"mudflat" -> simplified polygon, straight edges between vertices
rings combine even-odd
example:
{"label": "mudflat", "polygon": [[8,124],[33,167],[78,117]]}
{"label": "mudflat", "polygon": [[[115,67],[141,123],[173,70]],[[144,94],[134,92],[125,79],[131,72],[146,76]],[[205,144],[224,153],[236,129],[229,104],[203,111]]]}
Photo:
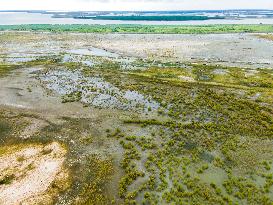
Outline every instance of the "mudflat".
{"label": "mudflat", "polygon": [[37,32],[22,32],[9,31],[0,33],[0,204],[184,204],[233,204],[271,204],[273,200],[272,160],[273,156],[273,43],[271,34],[140,34],[108,34]]}

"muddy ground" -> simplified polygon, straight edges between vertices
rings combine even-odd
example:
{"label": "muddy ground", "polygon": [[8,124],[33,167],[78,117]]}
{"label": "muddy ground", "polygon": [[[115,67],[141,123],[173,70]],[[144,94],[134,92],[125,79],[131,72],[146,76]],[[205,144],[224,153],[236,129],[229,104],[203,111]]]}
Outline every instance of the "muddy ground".
{"label": "muddy ground", "polygon": [[[195,203],[216,204],[236,203],[245,204],[271,204],[273,199],[272,176],[272,117],[273,101],[272,96],[273,42],[253,34],[169,35],[115,34],[87,34],[32,32],[0,32],[0,39],[0,204],[168,204]],[[244,190],[245,185],[250,189]],[[250,196],[253,191],[256,195]]]}
{"label": "muddy ground", "polygon": [[[273,64],[272,59],[273,46],[272,41],[256,37],[258,34],[220,34],[198,35],[177,35],[137,34],[71,34],[41,33],[19,32],[15,33],[11,32],[1,33],[6,45],[1,50],[1,54],[5,55],[9,53],[14,55],[22,53],[31,55],[33,54],[37,55],[52,54],[64,51],[68,49],[88,48],[93,46],[126,56],[132,56],[144,58],[150,57],[154,57],[170,61],[217,63],[229,66],[256,67],[272,67]],[[15,36],[17,40],[10,42],[8,36]],[[4,35],[8,35],[6,39]]]}

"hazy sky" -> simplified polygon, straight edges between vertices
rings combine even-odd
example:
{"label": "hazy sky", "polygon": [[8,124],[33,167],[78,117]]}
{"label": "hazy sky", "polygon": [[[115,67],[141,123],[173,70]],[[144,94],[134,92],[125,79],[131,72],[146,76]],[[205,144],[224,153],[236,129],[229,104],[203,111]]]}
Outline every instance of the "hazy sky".
{"label": "hazy sky", "polygon": [[256,8],[265,9],[273,9],[273,0],[0,0],[0,10],[25,10],[29,9],[38,10],[86,10],[90,11],[97,10],[179,10],[202,9],[238,9],[242,8],[247,9],[252,9]]}

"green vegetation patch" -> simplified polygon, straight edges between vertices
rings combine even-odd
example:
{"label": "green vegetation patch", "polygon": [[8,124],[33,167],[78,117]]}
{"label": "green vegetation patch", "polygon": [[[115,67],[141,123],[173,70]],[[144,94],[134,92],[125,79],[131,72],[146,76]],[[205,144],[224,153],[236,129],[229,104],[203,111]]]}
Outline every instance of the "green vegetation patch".
{"label": "green vegetation patch", "polygon": [[[252,204],[272,204],[272,142],[273,130],[272,83],[272,70],[266,69],[249,70],[240,68],[193,64],[186,65],[163,63],[150,65],[144,62],[146,70],[125,71],[102,69],[85,74],[93,75],[97,72],[109,82],[121,89],[135,90],[144,95],[149,95],[161,105],[157,115],[128,119],[124,120],[123,132],[119,129],[108,133],[108,137],[118,140],[124,152],[120,165],[125,170],[125,175],[120,179],[119,188],[119,196],[124,199],[125,204],[172,204],[239,204],[245,202]],[[144,135],[140,136],[138,131],[126,132],[126,126],[133,126],[132,130],[141,130]],[[180,78],[182,76],[189,78]]]}
{"label": "green vegetation patch", "polygon": [[91,155],[93,156],[89,156],[86,162],[88,165],[84,171],[83,169],[84,176],[86,181],[85,181],[83,185],[83,189],[79,196],[81,197],[79,201],[77,202],[80,204],[108,204],[114,199],[112,199],[105,194],[105,187],[107,183],[108,183],[112,176],[114,171],[113,163],[112,161],[108,159],[104,160],[95,155]]}
{"label": "green vegetation patch", "polygon": [[[106,60],[90,67],[80,67],[85,77],[99,76],[121,90],[137,91],[144,96],[149,96],[161,105],[154,113],[150,110],[144,115],[127,116],[121,124],[120,129],[107,129],[106,134],[111,143],[117,143],[117,148],[123,150],[117,166],[112,160],[106,162],[123,170],[118,183],[116,199],[123,201],[127,204],[237,204],[245,203],[254,204],[272,204],[272,144],[273,128],[272,69],[247,69],[214,65],[153,62],[142,60],[136,61],[133,66],[145,68],[143,69],[123,69],[119,63]],[[51,125],[45,131],[53,137],[57,133],[61,135],[78,136],[74,129],[78,131],[89,126],[87,119],[83,120],[66,119],[70,129],[67,130],[59,126]],[[106,177],[108,180],[99,182],[101,192],[94,191],[89,192],[82,188],[76,193],[87,197],[83,200],[92,201],[97,199],[108,202],[113,199],[103,192],[111,176],[109,172]],[[77,101],[81,94],[76,92],[64,98],[69,101]],[[92,134],[90,138],[82,139],[84,146],[95,143],[96,139]],[[87,169],[94,169],[86,164],[81,164],[81,170]],[[73,65],[67,69],[76,69]],[[74,180],[85,180],[78,177]],[[75,168],[75,176],[79,175]],[[55,64],[61,66],[60,61]],[[90,187],[92,182],[85,186]],[[82,150],[79,146],[77,150]]]}
{"label": "green vegetation patch", "polygon": [[15,176],[13,173],[12,175],[8,175],[4,176],[1,180],[0,178],[0,185],[7,185],[11,183],[15,177]]}
{"label": "green vegetation patch", "polygon": [[273,25],[197,25],[183,25],[179,26],[167,25],[109,25],[62,25],[40,24],[30,24],[28,25],[0,25],[0,31],[10,30],[17,31],[40,31],[63,32],[69,32],[92,33],[147,33],[170,34],[197,34],[220,33],[264,33],[273,32]]}
{"label": "green vegetation patch", "polygon": [[17,68],[19,66],[14,65],[10,65],[0,64],[0,77],[4,77],[5,76],[11,71]]}
{"label": "green vegetation patch", "polygon": [[[20,114],[8,113],[6,113],[4,109],[0,109],[0,146],[6,143],[11,143],[12,145],[12,141],[17,139],[18,136],[20,136],[21,131],[26,128],[27,124],[28,126],[28,121],[25,119],[23,118],[26,117]],[[5,152],[2,150],[0,148],[0,156],[2,153],[2,151]]]}
{"label": "green vegetation patch", "polygon": [[7,122],[1,119],[0,122],[0,138],[2,138],[6,136],[10,133],[11,127],[11,125]]}

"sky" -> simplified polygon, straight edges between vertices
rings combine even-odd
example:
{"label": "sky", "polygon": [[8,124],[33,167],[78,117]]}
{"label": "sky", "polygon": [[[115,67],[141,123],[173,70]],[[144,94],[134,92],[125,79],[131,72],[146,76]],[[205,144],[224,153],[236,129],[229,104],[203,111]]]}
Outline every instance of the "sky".
{"label": "sky", "polygon": [[41,10],[76,11],[91,11],[128,10],[132,11],[139,10],[137,11],[154,10],[199,10],[218,9],[222,10],[227,9],[273,9],[273,0],[0,0],[0,10]]}

